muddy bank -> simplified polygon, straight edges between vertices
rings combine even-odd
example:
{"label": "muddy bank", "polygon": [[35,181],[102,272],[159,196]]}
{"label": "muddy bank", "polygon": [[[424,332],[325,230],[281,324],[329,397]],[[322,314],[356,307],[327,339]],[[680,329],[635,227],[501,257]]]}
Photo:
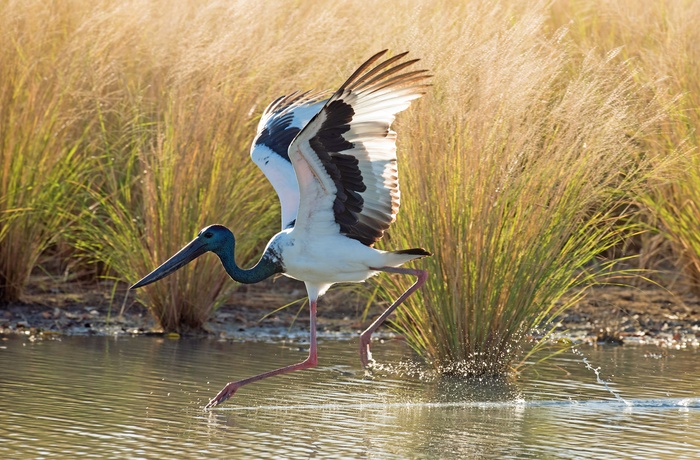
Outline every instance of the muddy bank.
{"label": "muddy bank", "polygon": [[591,288],[586,297],[556,320],[559,330],[572,337],[583,340],[613,343],[628,342],[650,343],[659,342],[672,345],[692,344],[697,347],[700,339],[700,299],[691,294],[678,295],[659,287],[642,287],[638,288],[613,286]]}
{"label": "muddy bank", "polygon": [[[656,343],[674,346],[697,346],[700,339],[700,299],[690,294],[679,295],[654,286],[640,288],[606,286],[591,289],[584,299],[555,320],[558,335],[580,341],[615,343]],[[76,284],[60,284],[37,277],[29,288],[23,304],[0,306],[0,333],[8,334],[105,335],[156,334],[160,332],[147,310],[133,299],[133,295],[121,289],[111,298],[110,286],[87,286]],[[309,322],[306,309],[300,311],[300,303],[276,312],[276,308],[306,296],[302,285],[291,280],[280,279],[246,287],[233,294],[230,301],[216,312],[206,326],[208,335],[225,339],[257,339],[306,337]],[[319,307],[319,336],[353,338],[381,312],[382,306],[372,306],[363,321],[364,301],[360,295],[346,289],[335,289],[322,298]],[[383,328],[383,334],[393,335],[388,328]]]}

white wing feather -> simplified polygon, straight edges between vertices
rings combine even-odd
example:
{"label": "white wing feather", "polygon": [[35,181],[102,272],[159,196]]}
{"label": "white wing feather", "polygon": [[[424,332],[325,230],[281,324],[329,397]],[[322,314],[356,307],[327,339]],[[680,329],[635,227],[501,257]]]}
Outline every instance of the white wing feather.
{"label": "white wing feather", "polygon": [[384,54],[385,50],[365,62],[326,103],[323,107],[295,138],[289,148],[289,157],[296,172],[301,196],[295,228],[302,228],[311,234],[339,232],[370,246],[380,239],[384,232],[395,219],[399,208],[400,196],[396,158],[396,134],[390,127],[397,113],[409,107],[410,103],[424,94],[428,76],[423,70],[403,72],[405,68],[418,60],[400,62],[406,53],[400,54],[371,67]]}
{"label": "white wing feather", "polygon": [[297,92],[279,98],[274,101],[265,109],[258,125],[256,137],[251,147],[251,158],[262,171],[270,182],[277,193],[281,206],[282,229],[293,226],[295,221],[299,204],[299,189],[295,173],[287,154],[289,146],[292,140],[318,111],[323,107],[327,93],[323,92],[307,92],[301,93]]}

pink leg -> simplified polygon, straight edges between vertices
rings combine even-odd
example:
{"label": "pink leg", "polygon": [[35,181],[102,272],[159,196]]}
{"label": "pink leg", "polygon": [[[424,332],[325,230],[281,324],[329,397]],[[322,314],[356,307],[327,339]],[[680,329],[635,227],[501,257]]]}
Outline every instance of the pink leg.
{"label": "pink leg", "polygon": [[270,377],[304,369],[316,367],[318,362],[317,353],[316,326],[316,321],[317,299],[310,299],[310,349],[308,358],[302,362],[264,373],[238,381],[228,383],[204,408],[207,409],[217,406],[232,396],[242,386]]}
{"label": "pink leg", "polygon": [[366,367],[371,359],[370,346],[371,335],[387,318],[390,314],[416,290],[424,284],[428,276],[428,272],[424,270],[403,268],[383,267],[376,270],[394,273],[407,274],[417,276],[417,281],[407,290],[376,320],[360,335],[360,356],[363,367]]}

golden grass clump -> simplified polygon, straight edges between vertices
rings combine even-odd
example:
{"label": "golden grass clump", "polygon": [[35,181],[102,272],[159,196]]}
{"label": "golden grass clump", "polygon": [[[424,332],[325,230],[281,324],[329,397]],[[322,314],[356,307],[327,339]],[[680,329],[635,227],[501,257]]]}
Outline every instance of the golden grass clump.
{"label": "golden grass clump", "polygon": [[[637,68],[636,80],[653,89],[654,95],[669,106],[667,122],[650,138],[646,138],[645,149],[659,152],[677,152],[681,158],[673,166],[677,172],[655,178],[654,186],[640,197],[639,202],[647,215],[645,220],[653,223],[655,232],[662,234],[674,253],[664,255],[674,259],[686,276],[688,288],[700,296],[700,216],[697,205],[700,194],[700,157],[698,130],[700,123],[700,46],[700,28],[696,27],[700,19],[700,4],[696,2],[655,1],[651,2],[637,2],[630,0],[618,0],[594,3],[579,1],[556,1],[552,18],[556,24],[573,20],[573,38],[580,47],[601,49],[618,44],[623,45],[621,55],[632,60]],[[642,246],[642,254],[649,250]]]}
{"label": "golden grass clump", "polygon": [[650,215],[656,231],[660,233],[670,245],[674,262],[685,276],[685,286],[697,296],[700,296],[700,157],[696,151],[683,158],[681,165],[685,167],[683,171],[678,174],[677,180],[670,183],[664,183],[653,189],[647,194],[640,197],[640,201]]}
{"label": "golden grass clump", "polygon": [[[121,8],[107,13],[98,9],[93,15],[109,14],[112,20],[88,30],[104,38],[93,40],[99,43],[111,40],[112,65],[121,77],[116,99],[118,107],[112,111],[99,110],[101,147],[94,165],[100,179],[84,189],[93,203],[82,212],[82,231],[76,233],[75,245],[108,266],[118,279],[134,281],[150,271],[192,238],[205,224],[223,223],[250,237],[242,238],[238,246],[238,257],[245,264],[253,259],[263,237],[272,233],[273,214],[266,212],[274,197],[264,189],[262,177],[248,158],[248,146],[255,127],[251,112],[257,104],[258,91],[237,76],[244,58],[230,52],[201,26],[193,30],[186,17],[193,11],[176,11],[154,23],[142,19],[149,16],[149,2],[132,2],[133,10],[124,18]],[[183,332],[200,329],[223,296],[228,277],[214,258],[206,258],[162,282],[145,288],[139,295],[165,330]],[[121,45],[124,31],[130,36],[139,33],[140,56],[134,63],[130,44]],[[194,42],[177,38],[196,35]],[[97,23],[88,17],[85,24]]]}
{"label": "golden grass clump", "polygon": [[72,211],[81,206],[73,184],[83,180],[86,169],[83,152],[86,136],[94,122],[82,111],[77,95],[81,89],[81,72],[73,63],[74,56],[60,48],[70,24],[38,4],[26,6],[24,2],[4,2],[0,9],[0,288],[0,304],[20,301],[30,274],[42,252],[65,233],[71,220]]}
{"label": "golden grass clump", "polygon": [[[423,289],[397,315],[396,326],[411,346],[443,372],[464,375],[504,375],[520,352],[525,336],[571,304],[556,304],[565,292],[593,284],[600,275],[609,275],[610,263],[592,264],[598,256],[638,228],[635,221],[627,220],[627,202],[655,167],[653,156],[641,151],[642,140],[661,120],[660,106],[646,98],[646,91],[637,82],[628,62],[618,60],[619,47],[602,56],[592,51],[581,56],[573,46],[566,29],[545,32],[546,12],[543,8],[488,16],[477,10],[464,21],[470,25],[480,19],[481,26],[499,33],[448,38],[465,45],[458,51],[444,47],[435,54],[450,66],[435,66],[434,102],[420,106],[411,122],[412,134],[402,137],[403,190],[406,196],[392,246],[400,247],[417,240],[436,253],[425,264],[432,275]],[[390,299],[407,287],[403,279],[387,292]]]}

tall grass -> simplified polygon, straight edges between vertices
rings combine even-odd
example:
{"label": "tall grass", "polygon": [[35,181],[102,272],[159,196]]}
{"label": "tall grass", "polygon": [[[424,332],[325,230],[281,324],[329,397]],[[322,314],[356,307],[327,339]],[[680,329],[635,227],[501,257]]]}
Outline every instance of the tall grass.
{"label": "tall grass", "polygon": [[[136,280],[161,263],[192,238],[203,225],[215,222],[226,223],[243,235],[237,248],[237,256],[242,263],[250,263],[260,250],[260,237],[272,233],[274,214],[263,212],[271,203],[272,194],[261,194],[260,179],[254,174],[243,143],[236,137],[243,129],[231,125],[229,118],[208,108],[207,112],[215,117],[201,117],[195,122],[190,121],[191,111],[173,108],[163,114],[164,119],[151,128],[143,127],[145,132],[136,131],[143,139],[137,139],[133,146],[139,146],[131,169],[140,173],[125,176],[115,183],[104,184],[101,189],[91,191],[96,201],[85,221],[86,230],[77,246],[93,253],[95,259],[105,262],[120,279]],[[203,258],[193,266],[145,289],[141,298],[149,307],[164,329],[185,332],[201,328],[225,293],[228,276],[215,258]]]}
{"label": "tall grass", "polygon": [[[49,3],[9,1],[0,6],[0,86],[3,186],[37,194],[39,178],[50,178],[65,191],[43,199],[51,217],[79,216],[66,237],[90,260],[104,262],[115,279],[131,283],[165,260],[207,223],[220,222],[232,227],[238,237],[239,264],[251,263],[279,223],[273,190],[247,156],[260,111],[275,97],[296,90],[335,88],[362,60],[380,49],[407,50],[435,75],[433,90],[397,120],[403,204],[388,247],[426,246],[437,254],[424,264],[432,272],[427,286],[400,311],[396,324],[416,349],[440,366],[480,358],[471,373],[502,373],[528,331],[555,312],[556,302],[565,291],[590,284],[607,265],[591,264],[597,255],[637,228],[626,206],[631,191],[648,193],[641,183],[660,157],[683,142],[695,143],[696,100],[677,101],[678,93],[697,91],[692,61],[678,54],[694,56],[692,22],[697,6],[657,0],[635,9],[633,0],[532,2],[399,0],[377,4],[362,1],[316,2],[194,0],[174,3],[163,0],[71,1]],[[165,329],[182,331],[200,327],[231,285],[212,256],[140,291],[138,299],[150,307]],[[27,229],[45,228],[50,242],[69,223],[36,217],[40,205],[1,189],[0,244],[12,235],[0,261],[13,260]],[[34,176],[20,174],[31,150],[43,169]],[[395,297],[408,281],[386,278],[385,297]],[[659,108],[673,104],[678,109],[660,124]],[[37,256],[16,272],[28,273]],[[659,15],[668,21],[653,29]]]}
{"label": "tall grass", "polygon": [[629,0],[614,0],[594,4],[582,1],[556,1],[552,18],[554,23],[563,23],[573,19],[575,25],[573,38],[579,46],[584,48],[623,45],[622,53],[636,62],[638,70],[636,80],[654,87],[657,98],[674,101],[667,122],[648,148],[654,150],[681,151],[683,157],[677,166],[682,170],[680,174],[658,178],[654,188],[641,196],[639,202],[648,215],[646,220],[656,225],[654,230],[664,236],[673,250],[673,257],[687,277],[688,285],[696,294],[700,294],[700,242],[697,230],[700,226],[700,216],[696,205],[700,192],[699,168],[700,160],[698,129],[700,125],[700,83],[698,63],[700,59],[700,29],[696,26],[700,20],[700,5],[696,2],[679,2],[667,1],[637,2]]}
{"label": "tall grass", "polygon": [[700,157],[696,151],[684,158],[683,165],[685,169],[674,182],[662,184],[648,193],[640,197],[640,201],[651,215],[656,226],[655,230],[665,237],[670,244],[673,252],[675,263],[685,276],[687,288],[697,296],[700,296]]}
{"label": "tall grass", "polygon": [[[97,58],[105,59],[108,52],[113,71],[119,75],[117,104],[110,110],[99,110],[100,130],[95,169],[101,180],[84,187],[92,203],[82,214],[82,231],[77,233],[76,246],[108,266],[116,279],[135,281],[161,263],[195,235],[206,224],[220,222],[230,226],[243,236],[237,246],[239,261],[244,264],[250,263],[264,238],[272,234],[274,214],[266,212],[274,197],[263,189],[263,179],[248,158],[248,146],[256,124],[250,113],[257,104],[258,91],[235,77],[239,72],[240,56],[221,54],[222,46],[199,25],[194,31],[187,21],[188,10],[172,13],[154,24],[146,20],[153,6],[146,2],[133,2],[125,18],[121,7],[107,12],[99,8],[87,17],[82,33],[95,34],[101,49],[93,51]],[[206,258],[168,279],[142,290],[138,296],[151,310],[163,329],[182,332],[200,329],[218,303],[223,300],[228,278],[214,258]],[[134,58],[129,37],[138,33],[141,52]],[[191,42],[176,39],[193,34],[201,35]],[[198,48],[206,45],[213,48],[198,54]]]}
{"label": "tall grass", "polygon": [[[432,274],[425,286],[397,315],[395,326],[404,334],[409,344],[443,372],[464,375],[503,375],[521,351],[525,336],[572,303],[556,304],[566,292],[587,287],[611,270],[611,263],[593,263],[599,255],[639,228],[629,217],[628,202],[655,166],[651,156],[641,148],[651,127],[659,122],[659,109],[646,98],[648,91],[636,82],[629,63],[617,60],[618,48],[601,57],[592,51],[582,55],[574,49],[565,30],[545,32],[546,11],[534,9],[516,14],[492,15],[484,26],[500,34],[447,38],[468,45],[451,55],[449,69],[436,68],[435,99],[448,101],[437,112],[432,105],[422,105],[413,121],[418,127],[403,143],[402,176],[406,197],[399,220],[396,247],[419,241],[436,254],[424,263]],[[395,280],[386,293],[391,299],[407,287],[405,280]],[[460,91],[454,91],[454,80],[461,81]],[[469,23],[482,16],[477,10]]]}
{"label": "tall grass", "polygon": [[43,22],[51,12],[37,11],[32,21],[27,21],[9,3],[0,7],[0,128],[0,304],[20,301],[31,272],[42,252],[65,233],[71,221],[71,214],[81,204],[74,184],[83,179],[87,167],[81,152],[92,122],[82,116],[75,93],[80,83],[69,58],[55,46],[65,38],[64,21]]}

